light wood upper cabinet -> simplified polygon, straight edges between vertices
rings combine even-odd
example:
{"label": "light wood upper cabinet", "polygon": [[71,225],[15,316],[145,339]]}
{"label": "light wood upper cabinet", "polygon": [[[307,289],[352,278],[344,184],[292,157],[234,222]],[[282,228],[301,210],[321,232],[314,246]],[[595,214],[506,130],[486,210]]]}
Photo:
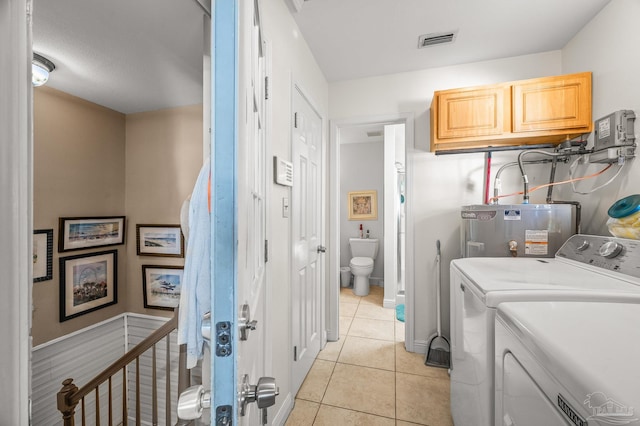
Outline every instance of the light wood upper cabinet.
{"label": "light wood upper cabinet", "polygon": [[448,90],[435,92],[431,108],[431,150],[436,152],[469,149],[550,143],[557,144],[592,131],[591,104],[591,72],[577,74],[539,78],[488,86]]}
{"label": "light wood upper cabinet", "polygon": [[492,86],[488,88],[442,92],[438,98],[438,119],[437,123],[438,139],[455,139],[468,137],[501,135],[510,131],[510,113],[509,104],[510,90],[509,86]]}
{"label": "light wood upper cabinet", "polygon": [[519,82],[513,84],[513,132],[527,132],[545,130],[585,129],[591,127],[591,72],[571,75],[541,78]]}

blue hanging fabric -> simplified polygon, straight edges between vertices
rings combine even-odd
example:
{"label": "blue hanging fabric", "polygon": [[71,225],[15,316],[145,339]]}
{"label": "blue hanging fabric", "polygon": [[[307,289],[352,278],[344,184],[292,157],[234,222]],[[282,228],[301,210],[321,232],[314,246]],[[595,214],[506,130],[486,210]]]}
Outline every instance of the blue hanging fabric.
{"label": "blue hanging fabric", "polygon": [[188,209],[188,236],[182,287],[181,291],[177,338],[178,344],[186,344],[187,368],[193,368],[203,356],[204,339],[202,335],[202,322],[204,314],[211,312],[211,264],[210,260],[211,242],[209,202],[210,162],[207,160],[200,172],[192,193]]}

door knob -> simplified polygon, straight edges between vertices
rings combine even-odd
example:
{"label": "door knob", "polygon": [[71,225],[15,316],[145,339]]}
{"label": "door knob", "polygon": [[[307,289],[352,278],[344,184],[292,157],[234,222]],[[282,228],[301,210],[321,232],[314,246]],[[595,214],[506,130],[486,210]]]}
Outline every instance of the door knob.
{"label": "door knob", "polygon": [[208,312],[203,315],[203,318],[201,324],[201,330],[203,337],[207,342],[211,342],[211,312]]}
{"label": "door knob", "polygon": [[204,391],[203,386],[201,385],[197,385],[190,387],[180,394],[177,407],[177,414],[179,419],[184,420],[192,420],[200,418],[204,409],[211,407],[211,395],[210,391]]}
{"label": "door knob", "polygon": [[326,247],[325,247],[321,245],[320,245],[318,246],[317,247],[317,252],[320,253],[325,253],[326,251]]}
{"label": "door knob", "polygon": [[255,330],[257,326],[257,320],[251,320],[250,308],[248,304],[243,304],[241,308],[240,319],[239,317],[238,325],[240,332],[240,340],[244,341],[248,340],[247,331],[251,330]]}
{"label": "door knob", "polygon": [[266,408],[274,405],[276,396],[279,395],[279,389],[276,385],[275,379],[271,377],[261,377],[258,381],[257,385],[249,385],[249,377],[246,373],[243,377],[243,381],[240,387],[240,394],[239,398],[240,402],[240,416],[244,416],[246,413],[246,405],[252,402],[256,402],[259,409],[266,409]]}

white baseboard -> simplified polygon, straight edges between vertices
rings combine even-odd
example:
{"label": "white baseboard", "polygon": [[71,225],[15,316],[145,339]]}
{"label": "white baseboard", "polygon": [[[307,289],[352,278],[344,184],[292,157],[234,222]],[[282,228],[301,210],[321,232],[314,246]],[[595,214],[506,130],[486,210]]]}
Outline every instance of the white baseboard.
{"label": "white baseboard", "polygon": [[430,341],[420,340],[414,340],[413,345],[413,352],[416,353],[426,354],[428,348],[429,342]]}
{"label": "white baseboard", "polygon": [[395,308],[396,304],[396,303],[395,299],[384,299],[383,302],[383,307],[386,308]]}
{"label": "white baseboard", "polygon": [[283,403],[278,412],[274,417],[270,424],[280,426],[284,425],[294,406],[293,398],[291,393],[288,393]]}

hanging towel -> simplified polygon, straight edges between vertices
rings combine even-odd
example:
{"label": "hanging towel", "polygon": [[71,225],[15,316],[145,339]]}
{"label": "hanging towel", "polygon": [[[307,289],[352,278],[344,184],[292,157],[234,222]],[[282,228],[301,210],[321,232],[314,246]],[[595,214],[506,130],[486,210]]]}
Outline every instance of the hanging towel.
{"label": "hanging towel", "polygon": [[187,247],[182,285],[178,323],[178,344],[186,344],[187,368],[193,368],[202,357],[204,342],[201,326],[204,314],[211,311],[211,287],[210,238],[211,238],[208,188],[210,177],[210,165],[208,160],[201,169],[189,202],[188,213],[188,232]]}

